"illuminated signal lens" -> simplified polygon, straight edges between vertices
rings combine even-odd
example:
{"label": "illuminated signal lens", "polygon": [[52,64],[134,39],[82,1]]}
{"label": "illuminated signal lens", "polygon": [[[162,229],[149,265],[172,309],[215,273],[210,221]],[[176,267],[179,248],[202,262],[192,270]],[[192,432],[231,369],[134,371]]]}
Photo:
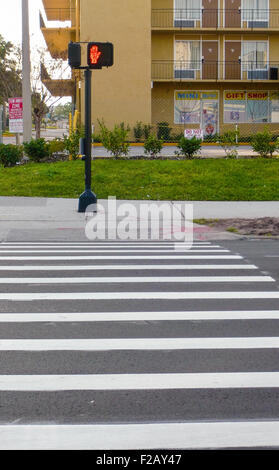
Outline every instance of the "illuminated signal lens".
{"label": "illuminated signal lens", "polygon": [[99,49],[98,45],[92,45],[90,48],[90,63],[93,65],[97,65],[102,54],[102,53]]}
{"label": "illuminated signal lens", "polygon": [[113,65],[113,44],[109,43],[93,42],[89,42],[87,48],[87,62],[90,69],[101,69],[104,67],[109,67]]}

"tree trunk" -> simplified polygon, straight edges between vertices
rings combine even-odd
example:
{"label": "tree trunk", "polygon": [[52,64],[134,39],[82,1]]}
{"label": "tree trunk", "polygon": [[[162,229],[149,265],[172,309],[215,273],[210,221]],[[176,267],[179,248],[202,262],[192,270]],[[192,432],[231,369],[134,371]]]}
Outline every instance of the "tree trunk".
{"label": "tree trunk", "polygon": [[35,116],[35,127],[36,139],[39,139],[41,135],[41,120],[40,116]]}

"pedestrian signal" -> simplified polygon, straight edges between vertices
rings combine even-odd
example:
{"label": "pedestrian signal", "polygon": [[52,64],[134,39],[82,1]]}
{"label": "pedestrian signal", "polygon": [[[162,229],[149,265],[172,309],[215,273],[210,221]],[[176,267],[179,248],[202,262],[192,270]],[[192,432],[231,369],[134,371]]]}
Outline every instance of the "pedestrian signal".
{"label": "pedestrian signal", "polygon": [[113,65],[113,44],[109,43],[90,42],[88,45],[88,55],[87,53],[88,61],[88,65],[90,69],[100,69],[103,67],[109,67]]}

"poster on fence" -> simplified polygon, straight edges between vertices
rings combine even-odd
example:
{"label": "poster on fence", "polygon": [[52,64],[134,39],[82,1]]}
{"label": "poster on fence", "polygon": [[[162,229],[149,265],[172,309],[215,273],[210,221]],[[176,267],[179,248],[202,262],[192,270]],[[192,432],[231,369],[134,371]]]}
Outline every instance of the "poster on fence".
{"label": "poster on fence", "polygon": [[184,137],[188,138],[186,139],[192,139],[190,138],[196,137],[198,139],[202,139],[203,141],[203,130],[201,129],[185,129],[184,132]]}
{"label": "poster on fence", "polygon": [[9,101],[9,131],[15,133],[23,133],[23,100],[20,96],[16,98],[10,98]]}

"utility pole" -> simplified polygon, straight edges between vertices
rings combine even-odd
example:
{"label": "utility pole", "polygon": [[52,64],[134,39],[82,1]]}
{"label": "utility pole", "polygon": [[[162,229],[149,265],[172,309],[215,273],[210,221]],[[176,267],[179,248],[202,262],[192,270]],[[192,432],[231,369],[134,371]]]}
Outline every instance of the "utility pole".
{"label": "utility pole", "polygon": [[23,67],[22,72],[22,85],[23,107],[23,142],[29,142],[32,137],[32,120],[31,97],[31,74],[30,51],[30,46],[29,23],[29,0],[22,0],[22,63]]}

